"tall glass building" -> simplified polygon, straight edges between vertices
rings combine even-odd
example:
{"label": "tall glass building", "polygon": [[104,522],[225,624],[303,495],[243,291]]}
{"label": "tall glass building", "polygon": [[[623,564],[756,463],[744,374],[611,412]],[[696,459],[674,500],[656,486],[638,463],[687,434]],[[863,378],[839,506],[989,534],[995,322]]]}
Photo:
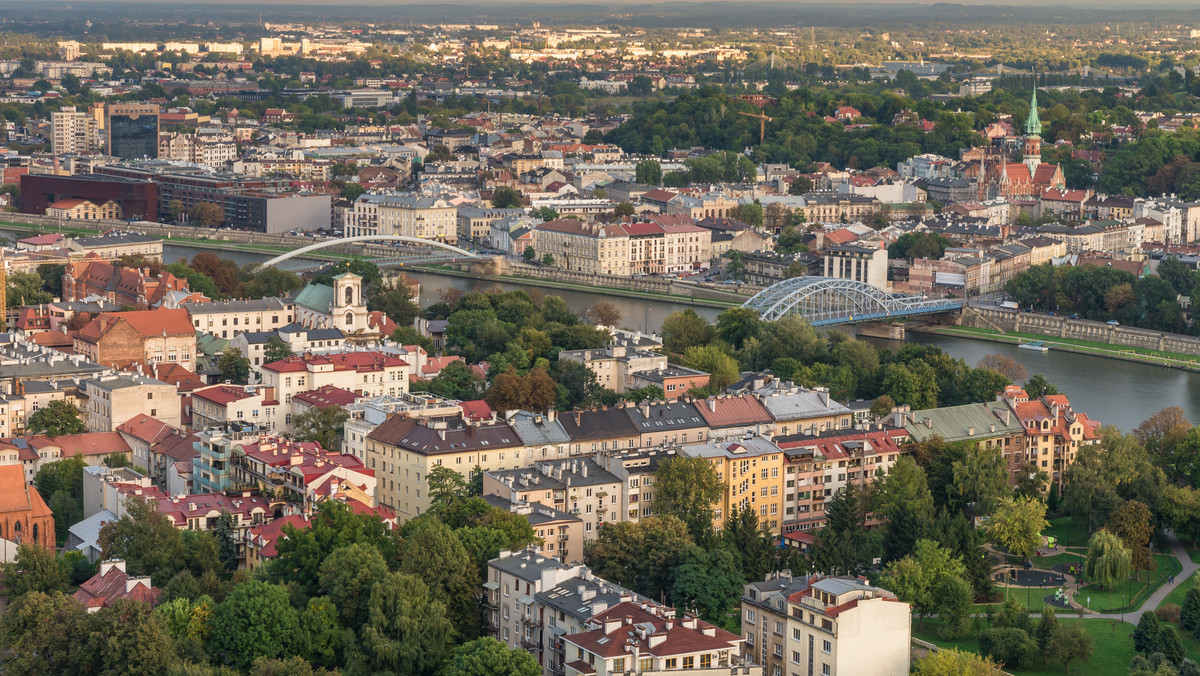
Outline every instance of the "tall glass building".
{"label": "tall glass building", "polygon": [[107,154],[122,159],[158,158],[159,106],[151,104],[110,104],[106,109],[105,131],[107,142]]}

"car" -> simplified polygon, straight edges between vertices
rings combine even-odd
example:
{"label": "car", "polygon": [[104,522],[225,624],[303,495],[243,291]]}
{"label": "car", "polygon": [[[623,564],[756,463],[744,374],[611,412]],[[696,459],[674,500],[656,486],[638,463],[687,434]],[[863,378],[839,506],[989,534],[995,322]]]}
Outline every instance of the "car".
{"label": "car", "polygon": [[1121,322],[1114,320],[1109,320],[1106,324],[1113,326],[1119,326]]}
{"label": "car", "polygon": [[1077,320],[1080,319],[1080,315],[1076,314],[1071,314],[1068,318],[1073,320]]}

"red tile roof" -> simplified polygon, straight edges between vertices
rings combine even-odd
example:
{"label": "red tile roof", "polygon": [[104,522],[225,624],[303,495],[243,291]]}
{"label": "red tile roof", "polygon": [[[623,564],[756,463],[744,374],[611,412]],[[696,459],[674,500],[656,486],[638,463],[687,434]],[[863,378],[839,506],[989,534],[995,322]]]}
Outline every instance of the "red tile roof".
{"label": "red tile roof", "polygon": [[78,334],[80,338],[88,342],[97,342],[122,320],[144,337],[157,336],[185,336],[194,335],[195,331],[186,309],[177,309],[159,308],[152,310],[107,313],[102,313],[82,328]]}
{"label": "red tile roof", "polygon": [[117,431],[147,442],[152,445],[169,437],[176,432],[175,428],[145,414],[139,414],[117,427]]}
{"label": "red tile roof", "polygon": [[131,449],[124,439],[117,431],[89,433],[51,437],[41,435],[30,438],[28,442],[31,447],[38,449],[58,446],[61,450],[61,458],[68,458],[81,453],[85,458],[119,452],[127,454],[131,454]]}
{"label": "red tile roof", "polygon": [[494,416],[493,411],[487,403],[483,400],[468,401],[461,402],[460,406],[463,412],[463,417],[468,420],[474,421],[489,420]]}
{"label": "red tile roof", "polygon": [[139,579],[128,589],[130,580],[134,579],[124,571],[122,565],[113,565],[102,575],[98,573],[82,584],[73,597],[87,608],[98,608],[111,606],[115,601],[123,599],[132,599],[156,605],[161,594],[160,590],[152,585],[148,577]]}
{"label": "red tile roof", "polygon": [[329,406],[345,406],[353,403],[361,397],[353,392],[329,385],[299,393],[293,396],[293,401],[299,401],[315,407],[322,408]]}
{"label": "red tile roof", "polygon": [[716,428],[752,425],[757,423],[768,424],[774,420],[754,395],[747,395],[714,397],[695,402],[695,406],[710,428]]}

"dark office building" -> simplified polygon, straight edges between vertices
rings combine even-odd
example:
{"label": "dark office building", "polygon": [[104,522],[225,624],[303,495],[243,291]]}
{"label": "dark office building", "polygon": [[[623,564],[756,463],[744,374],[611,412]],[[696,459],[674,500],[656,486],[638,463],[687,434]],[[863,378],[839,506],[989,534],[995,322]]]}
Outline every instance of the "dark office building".
{"label": "dark office building", "polygon": [[21,201],[22,213],[44,214],[48,205],[65,198],[81,198],[98,202],[115,201],[121,206],[123,215],[129,219],[139,219],[156,220],[158,207],[157,186],[151,181],[96,175],[81,175],[65,176],[34,174],[26,174],[20,177]]}
{"label": "dark office building", "polygon": [[158,158],[159,106],[151,104],[109,104],[106,108],[106,124],[107,154],[122,159]]}

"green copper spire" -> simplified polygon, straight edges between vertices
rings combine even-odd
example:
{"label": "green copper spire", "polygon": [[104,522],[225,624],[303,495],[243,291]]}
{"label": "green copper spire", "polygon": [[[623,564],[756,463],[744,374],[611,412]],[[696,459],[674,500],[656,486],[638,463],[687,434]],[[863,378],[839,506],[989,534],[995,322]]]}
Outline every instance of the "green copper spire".
{"label": "green copper spire", "polygon": [[1025,124],[1025,136],[1040,136],[1042,131],[1042,127],[1038,113],[1036,94],[1036,86],[1031,97],[1030,107],[1030,111]]}

